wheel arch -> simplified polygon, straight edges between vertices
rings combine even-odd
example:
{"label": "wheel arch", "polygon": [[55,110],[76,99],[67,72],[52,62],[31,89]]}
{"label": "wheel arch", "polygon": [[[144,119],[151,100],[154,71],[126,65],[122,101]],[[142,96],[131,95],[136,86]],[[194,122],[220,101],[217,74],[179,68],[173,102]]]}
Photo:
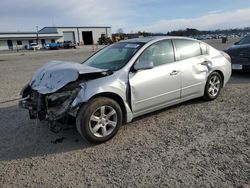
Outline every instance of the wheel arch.
{"label": "wheel arch", "polygon": [[218,70],[215,70],[210,73],[211,75],[213,72],[217,72],[221,77],[222,81],[222,89],[224,86],[224,73],[223,75],[222,71]]}
{"label": "wheel arch", "polygon": [[109,92],[102,92],[104,93],[99,93],[93,96],[89,99],[89,101],[95,99],[93,98],[102,97],[106,97],[111,99],[117,102],[120,107],[121,107],[122,113],[123,122],[127,122],[127,110],[123,99],[122,98],[122,97],[115,93]]}

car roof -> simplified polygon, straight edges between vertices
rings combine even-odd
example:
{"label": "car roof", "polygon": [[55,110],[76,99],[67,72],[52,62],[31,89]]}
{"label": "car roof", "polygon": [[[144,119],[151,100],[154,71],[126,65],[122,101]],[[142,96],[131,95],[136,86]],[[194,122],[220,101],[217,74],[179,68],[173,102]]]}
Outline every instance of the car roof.
{"label": "car roof", "polygon": [[120,42],[124,42],[139,43],[147,43],[155,41],[157,41],[165,39],[185,39],[197,41],[198,40],[196,40],[192,38],[185,37],[173,36],[152,36],[148,37],[143,37],[130,39],[122,41]]}

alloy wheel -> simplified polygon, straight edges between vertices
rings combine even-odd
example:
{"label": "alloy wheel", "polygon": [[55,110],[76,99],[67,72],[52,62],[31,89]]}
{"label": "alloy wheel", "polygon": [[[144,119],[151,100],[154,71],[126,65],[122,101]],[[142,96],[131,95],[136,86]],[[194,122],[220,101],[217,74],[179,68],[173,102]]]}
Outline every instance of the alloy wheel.
{"label": "alloy wheel", "polygon": [[114,108],[110,106],[105,105],[100,107],[90,116],[89,124],[89,128],[92,134],[97,137],[104,137],[110,135],[114,130],[117,125],[118,119],[117,113]]}
{"label": "alloy wheel", "polygon": [[221,85],[220,78],[216,75],[215,75],[211,77],[208,85],[208,92],[210,96],[214,97],[218,95],[220,88],[220,83]]}

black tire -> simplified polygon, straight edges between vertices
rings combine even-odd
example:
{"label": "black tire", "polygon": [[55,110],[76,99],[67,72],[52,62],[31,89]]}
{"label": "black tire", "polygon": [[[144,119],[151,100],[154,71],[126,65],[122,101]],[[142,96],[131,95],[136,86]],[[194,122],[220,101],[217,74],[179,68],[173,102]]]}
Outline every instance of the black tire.
{"label": "black tire", "polygon": [[[216,99],[218,97],[222,87],[222,80],[221,75],[217,72],[212,72],[209,76],[206,83],[203,99],[207,101],[210,101]],[[214,79],[218,81],[218,84],[216,84],[216,87],[215,87],[210,84],[210,82],[214,82]],[[212,91],[213,89],[213,87],[214,87],[214,95]],[[216,81],[215,83],[217,83]]]}
{"label": "black tire", "polygon": [[[99,97],[91,100],[87,103],[81,106],[78,112],[76,120],[76,125],[77,129],[81,136],[82,136],[88,141],[92,143],[96,143],[97,144],[105,142],[115,136],[119,129],[122,124],[122,111],[118,103],[115,101],[109,98],[105,97]],[[97,123],[92,127],[91,117],[93,114],[96,118],[95,113],[98,113],[98,110],[104,106],[108,109],[112,109],[117,113],[114,116],[116,117],[114,121],[111,122],[116,122],[116,126],[115,127],[107,125],[105,125],[106,134],[109,130],[110,133],[107,135],[102,137],[94,135],[97,134],[103,134],[103,127],[98,128],[99,132],[93,133],[93,130],[96,125],[100,126],[101,123]],[[100,113],[99,111],[100,115],[101,117],[101,111]]]}

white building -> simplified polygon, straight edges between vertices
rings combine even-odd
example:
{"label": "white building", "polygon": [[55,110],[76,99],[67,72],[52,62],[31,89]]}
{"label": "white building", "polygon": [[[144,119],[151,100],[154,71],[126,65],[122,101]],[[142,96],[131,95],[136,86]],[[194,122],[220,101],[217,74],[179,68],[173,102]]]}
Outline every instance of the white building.
{"label": "white building", "polygon": [[37,43],[43,46],[47,43],[60,42],[67,41],[71,41],[79,45],[89,45],[95,43],[97,43],[98,39],[100,38],[102,34],[106,35],[107,37],[111,37],[111,27],[44,27],[44,28],[40,30],[37,32],[0,32],[0,50],[17,49],[22,49],[26,47],[31,43]]}

